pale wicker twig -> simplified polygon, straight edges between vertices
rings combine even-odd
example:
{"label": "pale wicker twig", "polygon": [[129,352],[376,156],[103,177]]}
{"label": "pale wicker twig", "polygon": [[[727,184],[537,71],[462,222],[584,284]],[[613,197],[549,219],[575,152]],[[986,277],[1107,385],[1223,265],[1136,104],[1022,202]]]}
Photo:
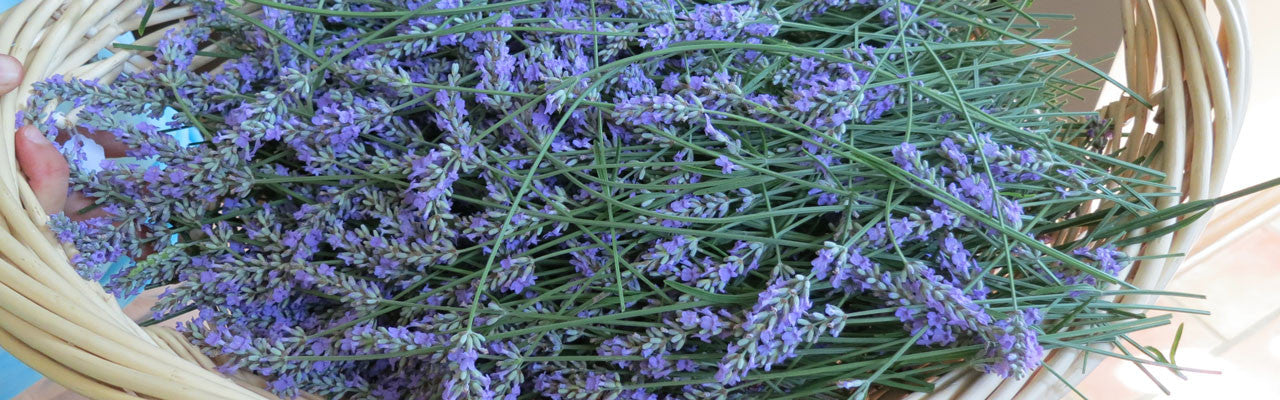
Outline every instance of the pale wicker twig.
{"label": "pale wicker twig", "polygon": [[[0,243],[0,346],[49,378],[87,397],[102,399],[273,399],[262,378],[242,373],[232,378],[213,371],[214,363],[171,328],[139,328],[96,283],[80,279],[68,262],[68,254],[45,227],[48,219],[18,171],[13,149],[15,114],[25,102],[31,84],[53,74],[110,82],[123,71],[147,68],[149,52],[110,48],[114,56],[85,64],[120,34],[136,27],[142,20],[136,12],[145,0],[27,0],[0,16],[0,51],[22,60],[29,70],[20,88],[0,99]],[[1130,160],[1154,151],[1157,142],[1163,143],[1163,157],[1155,163],[1168,174],[1166,183],[1184,192],[1183,198],[1163,197],[1156,201],[1159,208],[1215,196],[1221,191],[1228,160],[1241,125],[1248,95],[1249,59],[1243,13],[1238,0],[1210,0],[1220,17],[1215,29],[1203,0],[1124,0],[1124,52],[1126,79],[1130,88],[1160,108],[1163,121],[1153,122],[1154,114],[1135,99],[1124,97],[1099,111],[1112,121],[1117,138],[1129,127],[1122,156]],[[937,379],[935,393],[906,395],[911,399],[1034,399],[1059,398],[1068,392],[1068,385],[1044,369],[1023,380],[1005,380],[963,369]],[[1134,285],[1144,288],[1163,288],[1176,271],[1181,259],[1144,259],[1125,272]],[[1183,230],[1147,244],[1123,249],[1134,255],[1183,253],[1192,245],[1209,218],[1205,218]],[[1083,351],[1064,349],[1052,352],[1045,364],[1074,385],[1096,366],[1101,357],[1083,357]],[[152,24],[168,23],[190,17],[189,7],[159,9],[148,22]],[[154,29],[136,43],[154,45],[169,29]],[[1151,303],[1154,297],[1130,296],[1119,300],[1128,303]],[[889,392],[876,392],[879,398],[898,397]],[[204,57],[201,66],[214,61]]]}

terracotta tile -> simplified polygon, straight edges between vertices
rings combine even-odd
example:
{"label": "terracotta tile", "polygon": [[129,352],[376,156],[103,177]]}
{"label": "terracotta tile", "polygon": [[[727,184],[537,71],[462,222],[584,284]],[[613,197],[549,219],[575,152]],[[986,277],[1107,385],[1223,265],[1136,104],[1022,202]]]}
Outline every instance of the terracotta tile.
{"label": "terracotta tile", "polygon": [[1187,373],[1188,380],[1182,380],[1165,369],[1147,367],[1171,392],[1170,396],[1165,396],[1140,369],[1131,363],[1118,360],[1109,360],[1091,375],[1087,383],[1081,387],[1084,393],[1094,399],[1130,399],[1147,398],[1170,399],[1250,399],[1273,398],[1280,390],[1280,385],[1272,379],[1278,372],[1274,366],[1259,369],[1233,358],[1213,355],[1210,348],[1196,347],[1182,347],[1177,356],[1178,364],[1221,371],[1217,374]]}
{"label": "terracotta tile", "polygon": [[[1270,320],[1261,322],[1248,334],[1213,349],[1212,353],[1221,358],[1228,361],[1239,370],[1228,370],[1223,373],[1229,375],[1246,371],[1257,375],[1270,376],[1280,376],[1280,308],[1275,312],[1271,313]],[[1270,390],[1272,395],[1280,395],[1280,381],[1272,379],[1259,379],[1259,381],[1252,383]]]}
{"label": "terracotta tile", "polygon": [[1262,317],[1280,305],[1280,293],[1274,289],[1280,286],[1280,250],[1280,233],[1267,228],[1253,230],[1174,280],[1169,286],[1170,290],[1202,294],[1209,297],[1201,307],[1212,311],[1213,315],[1202,318],[1226,338],[1236,337]]}
{"label": "terracotta tile", "polygon": [[[1176,358],[1178,364],[1185,367],[1217,371],[1217,374],[1186,372],[1187,381],[1162,368],[1151,366],[1146,367],[1172,394],[1167,397],[1142,370],[1129,361],[1110,359],[1103,362],[1078,389],[1091,399],[1206,399],[1212,398],[1251,399],[1272,398],[1280,392],[1280,383],[1271,378],[1280,374],[1280,322],[1274,322],[1260,331],[1266,334],[1251,335],[1252,340],[1244,342],[1228,351],[1216,352],[1222,341],[1214,338],[1198,337],[1193,333],[1204,327],[1198,321],[1188,321]],[[1166,353],[1174,327],[1162,327],[1135,336],[1153,336],[1168,334],[1163,340],[1135,339],[1141,343],[1155,346]]]}
{"label": "terracotta tile", "polygon": [[1275,232],[1280,232],[1280,218],[1273,218],[1266,224],[1267,228]]}
{"label": "terracotta tile", "polygon": [[[1107,359],[1077,388],[1090,399],[1135,399],[1150,395],[1163,394],[1157,385],[1150,380],[1141,370],[1131,362],[1117,359]],[[1180,343],[1180,354],[1188,348],[1211,349],[1223,342],[1224,338],[1218,334],[1197,315],[1159,311],[1150,311],[1147,315],[1156,316],[1172,314],[1171,324],[1130,334],[1131,338],[1141,344],[1155,347],[1167,354],[1180,323],[1183,325],[1183,333]],[[1159,300],[1156,304],[1164,306],[1200,309],[1206,307],[1203,300],[1191,300],[1166,297]],[[1178,378],[1168,373],[1158,374],[1159,367],[1147,365],[1147,369],[1157,376],[1160,382],[1168,386]],[[1186,364],[1187,367],[1212,368],[1208,365]],[[1192,382],[1196,382],[1199,376],[1194,376]],[[1132,352],[1137,352],[1130,347],[1126,347]]]}
{"label": "terracotta tile", "polygon": [[88,398],[73,392],[68,391],[64,391],[63,393],[55,397],[50,398],[50,400],[89,400]]}
{"label": "terracotta tile", "polygon": [[1220,371],[1220,374],[1188,374],[1189,380],[1183,380],[1164,369],[1147,367],[1173,394],[1166,397],[1134,363],[1114,359],[1105,361],[1079,388],[1085,395],[1097,399],[1148,399],[1275,398],[1280,392],[1280,384],[1270,377],[1280,376],[1280,313],[1280,293],[1274,289],[1280,284],[1280,232],[1271,223],[1255,228],[1174,280],[1170,286],[1171,290],[1203,294],[1209,297],[1205,300],[1174,298],[1161,299],[1157,304],[1212,310],[1213,314],[1208,316],[1175,314],[1171,325],[1133,334],[1135,340],[1167,350],[1178,323],[1186,324],[1176,360],[1182,366]]}
{"label": "terracotta tile", "polygon": [[15,400],[85,400],[85,397],[70,391],[55,383],[46,379],[42,380],[12,399]]}

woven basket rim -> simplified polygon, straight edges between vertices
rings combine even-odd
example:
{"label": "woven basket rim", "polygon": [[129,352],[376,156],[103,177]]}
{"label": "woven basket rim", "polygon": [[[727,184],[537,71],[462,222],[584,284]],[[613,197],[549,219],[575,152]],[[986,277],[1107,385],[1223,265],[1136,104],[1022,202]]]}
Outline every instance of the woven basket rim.
{"label": "woven basket rim", "polygon": [[[215,364],[173,329],[158,327],[141,328],[121,311],[115,300],[96,283],[80,279],[67,259],[71,250],[58,242],[46,226],[48,218],[17,168],[13,149],[15,118],[33,83],[55,74],[110,83],[122,72],[148,68],[147,51],[112,49],[114,56],[88,63],[121,34],[139,25],[143,18],[135,13],[147,0],[26,0],[0,15],[0,52],[21,60],[28,70],[21,86],[0,99],[0,217],[4,223],[0,225],[0,346],[50,379],[87,397],[106,399],[278,399],[264,388],[265,379],[242,372],[230,377],[214,371]],[[1221,192],[1229,157],[1241,127],[1248,97],[1250,58],[1244,12],[1240,0],[1209,0],[1211,10],[1200,0],[1124,0],[1122,17],[1126,86],[1161,107],[1161,122],[1152,122],[1154,115],[1135,98],[1124,96],[1098,111],[1113,122],[1116,138],[1127,122],[1140,135],[1129,135],[1123,157],[1130,160],[1162,141],[1164,158],[1156,162],[1168,174],[1166,182],[1184,192],[1183,198],[1165,196],[1156,200],[1159,208],[1215,196]],[[1045,358],[1045,367],[1023,380],[1006,379],[972,370],[956,370],[935,381],[935,392],[904,395],[912,399],[1026,399],[1059,398],[1068,393],[1067,382],[1078,383],[1098,364],[1100,357],[1086,358],[1080,349],[1057,349]],[[1149,244],[1128,246],[1124,251],[1133,255],[1186,253],[1210,219],[1205,218]],[[1166,286],[1183,259],[1143,259],[1124,272],[1136,287],[1157,289]],[[159,9],[147,20],[152,26],[191,17],[190,6]],[[172,27],[158,29],[137,40],[138,45],[154,45]],[[1115,300],[1146,305],[1154,301],[1153,296],[1131,296]],[[214,62],[210,57],[196,57],[193,69]],[[242,7],[247,14],[260,10],[251,3]],[[901,396],[882,391],[879,397]]]}

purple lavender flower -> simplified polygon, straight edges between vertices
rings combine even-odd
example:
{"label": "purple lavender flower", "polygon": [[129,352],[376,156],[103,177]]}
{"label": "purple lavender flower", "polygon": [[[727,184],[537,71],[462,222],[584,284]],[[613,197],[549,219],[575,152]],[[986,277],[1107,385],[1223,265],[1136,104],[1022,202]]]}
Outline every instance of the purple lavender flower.
{"label": "purple lavender flower", "polygon": [[449,367],[451,371],[450,378],[444,382],[443,398],[452,400],[459,399],[480,399],[493,397],[490,387],[491,383],[488,377],[476,369],[476,362],[480,351],[486,350],[483,337],[473,332],[465,332],[455,335],[452,339],[453,347],[448,354]]}
{"label": "purple lavender flower", "polygon": [[[913,333],[925,331],[918,343],[922,345],[945,345],[955,342],[963,332],[977,332],[992,323],[992,319],[983,308],[974,302],[974,298],[957,287],[946,282],[930,268],[918,263],[909,264],[901,276],[895,280],[896,286],[901,287],[902,305],[895,314],[907,325],[908,330]],[[908,306],[925,306],[923,311]]]}
{"label": "purple lavender flower", "polygon": [[917,174],[922,173],[920,163],[920,156],[919,152],[913,144],[904,142],[893,149],[894,162],[900,167],[910,173]]}
{"label": "purple lavender flower", "polygon": [[751,370],[762,369],[767,371],[775,364],[794,356],[795,350],[805,335],[800,328],[802,318],[812,305],[809,297],[810,280],[802,274],[790,277],[776,276],[768,288],[759,294],[759,300],[745,318],[743,325],[744,335],[728,347],[726,355],[719,365],[715,380],[725,385],[734,385],[743,380]]}
{"label": "purple lavender flower", "polygon": [[721,172],[724,174],[732,174],[734,171],[744,169],[740,166],[739,166],[733,162],[725,155],[720,155],[715,161],[715,165],[721,167]]}
{"label": "purple lavender flower", "polygon": [[640,271],[661,276],[681,275],[681,269],[693,267],[693,257],[698,253],[698,240],[688,238],[684,236],[676,236],[668,240],[659,240],[649,251],[642,255],[637,264]]}
{"label": "purple lavender flower", "polygon": [[1042,316],[1040,310],[1035,308],[1026,308],[1014,313],[1009,319],[997,321],[991,328],[983,356],[993,361],[980,365],[984,372],[993,373],[1005,378],[1011,377],[1021,379],[1039,367],[1044,357],[1044,351],[1038,340],[1038,334],[1033,327],[1040,323]]}
{"label": "purple lavender flower", "polygon": [[729,136],[714,125],[712,116],[706,113],[701,103],[701,99],[693,95],[675,96],[668,94],[646,95],[624,100],[618,104],[614,111],[618,122],[638,126],[670,125],[676,122],[694,124],[701,126],[704,133],[709,137],[724,144],[730,153],[737,154],[741,146],[740,141]]}
{"label": "purple lavender flower", "polygon": [[758,37],[767,37],[775,35],[778,29],[776,23],[768,19],[767,13],[748,5],[718,4],[698,4],[687,14],[677,16],[677,21],[651,26],[645,29],[646,39],[641,42],[656,49],[664,48],[674,42],[700,40],[735,41],[744,39],[748,42],[758,42]]}
{"label": "purple lavender flower", "polygon": [[[1128,256],[1111,245],[1105,245],[1093,248],[1081,247],[1072,251],[1073,254],[1081,257],[1083,261],[1095,264],[1097,269],[1114,277],[1128,265]],[[1099,282],[1096,277],[1088,273],[1072,270],[1055,270],[1054,275],[1065,285],[1076,285],[1080,284],[1092,286],[1097,286]],[[1073,297],[1081,295],[1083,291],[1074,291],[1070,293]]]}

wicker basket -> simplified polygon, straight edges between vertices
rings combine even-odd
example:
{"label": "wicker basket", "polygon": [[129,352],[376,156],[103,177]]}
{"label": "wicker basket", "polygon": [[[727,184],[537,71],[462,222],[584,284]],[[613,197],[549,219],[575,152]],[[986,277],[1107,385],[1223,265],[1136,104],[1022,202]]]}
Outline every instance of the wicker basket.
{"label": "wicker basket", "polygon": [[[55,74],[110,82],[122,72],[148,68],[147,52],[113,49],[114,56],[89,63],[120,34],[138,26],[142,19],[136,12],[145,0],[27,0],[0,16],[0,51],[23,61],[27,68],[24,84],[0,100],[0,269],[0,346],[49,378],[87,397],[105,399],[275,399],[263,387],[265,379],[248,375],[226,376],[213,371],[214,363],[174,330],[156,327],[142,328],[127,317],[97,283],[82,280],[68,263],[69,250],[58,243],[45,226],[48,219],[18,170],[13,149],[15,114],[24,103],[31,83]],[[1115,122],[1117,137],[1127,137],[1127,159],[1151,152],[1157,142],[1163,142],[1162,157],[1156,165],[1168,173],[1167,184],[1178,187],[1185,196],[1159,198],[1160,208],[1218,195],[1244,112],[1249,78],[1249,59],[1243,13],[1238,0],[1234,0],[1193,0],[1124,0],[1124,56],[1128,86],[1158,107],[1155,113],[1133,98],[1123,97],[1100,111]],[[1043,369],[1023,380],[1008,380],[967,370],[954,371],[936,381],[936,392],[909,394],[908,398],[1047,399],[1063,397],[1069,389],[1062,381],[1079,382],[1102,357],[1084,358],[1079,350],[1052,351]],[[1128,270],[1129,281],[1141,288],[1163,288],[1172,277],[1181,259],[1145,259]],[[1132,255],[1186,252],[1203,229],[1207,218],[1146,245],[1124,249]],[[155,11],[148,23],[162,24],[190,17],[190,8],[178,7]],[[137,41],[139,45],[154,45],[166,31],[159,28]],[[1151,303],[1148,295],[1120,299],[1129,303]],[[875,397],[902,397],[892,392],[880,392]],[[197,58],[196,68],[214,60]]]}

